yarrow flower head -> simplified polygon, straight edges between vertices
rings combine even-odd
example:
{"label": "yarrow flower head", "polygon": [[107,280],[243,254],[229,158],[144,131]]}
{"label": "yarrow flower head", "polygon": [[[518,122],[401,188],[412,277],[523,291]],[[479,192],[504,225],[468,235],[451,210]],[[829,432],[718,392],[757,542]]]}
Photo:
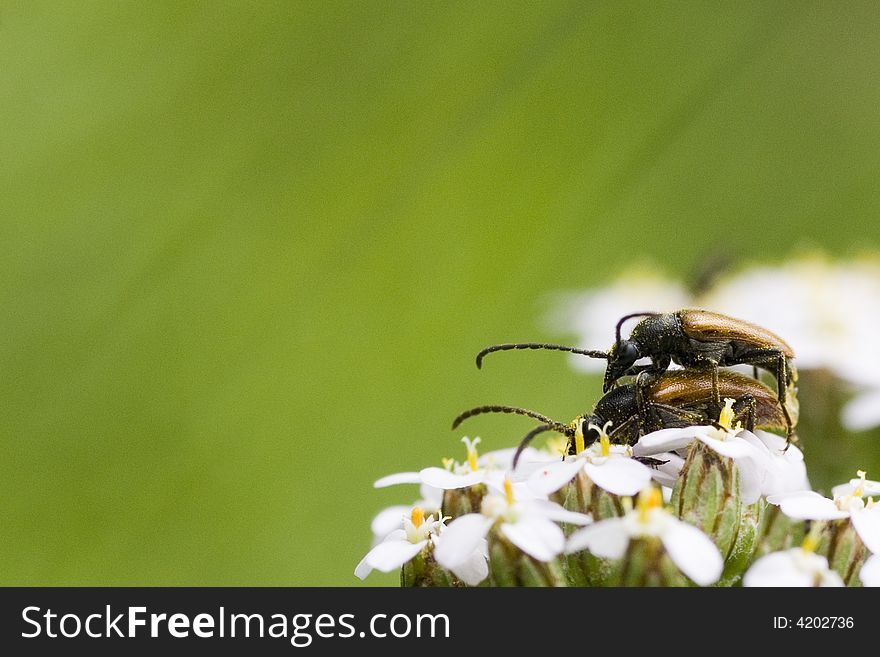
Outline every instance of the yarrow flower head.
{"label": "yarrow flower head", "polygon": [[609,421],[602,427],[592,424],[586,425],[589,431],[597,433],[599,437],[589,446],[585,446],[584,427],[585,421],[578,417],[572,424],[577,455],[564,457],[564,460],[544,465],[533,473],[528,480],[529,487],[537,493],[546,495],[556,491],[569,482],[582,470],[595,485],[613,494],[631,496],[647,486],[651,480],[653,474],[649,468],[632,458],[632,450],[628,445],[612,445],[608,434]]}
{"label": "yarrow flower head", "polygon": [[563,551],[565,543],[564,533],[555,522],[563,522],[581,525],[591,522],[589,516],[569,511],[550,501],[534,499],[521,501],[517,500],[514,491],[514,486],[510,479],[505,479],[503,483],[504,495],[492,491],[483,499],[481,512],[463,515],[452,521],[444,533],[443,540],[435,552],[438,563],[451,570],[455,570],[493,529],[524,553],[537,560],[546,562],[553,559]]}
{"label": "yarrow flower head", "polygon": [[659,539],[668,555],[681,572],[699,585],[706,586],[715,582],[720,578],[723,567],[722,557],[714,543],[699,529],[678,519],[664,509],[661,491],[655,487],[650,487],[640,493],[635,508],[622,517],[605,519],[577,531],[570,536],[565,549],[567,553],[574,553],[585,549],[597,556],[610,559],[622,559],[626,553],[632,540]]}

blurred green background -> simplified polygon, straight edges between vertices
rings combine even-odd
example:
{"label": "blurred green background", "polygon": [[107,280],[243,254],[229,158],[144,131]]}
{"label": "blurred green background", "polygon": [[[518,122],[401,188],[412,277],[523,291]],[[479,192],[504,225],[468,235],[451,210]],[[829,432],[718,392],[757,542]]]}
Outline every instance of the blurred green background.
{"label": "blurred green background", "polygon": [[[599,381],[575,374],[562,356],[531,354],[499,359],[482,373],[473,368],[473,354],[485,344],[512,339],[571,339],[543,323],[550,293],[606,283],[636,262],[651,261],[683,277],[714,252],[771,262],[808,247],[843,255],[878,245],[880,198],[880,11],[875,3],[305,2],[1,2],[0,9],[1,260],[0,279],[0,440],[0,583],[11,585],[354,585],[353,567],[370,545],[370,516],[384,505],[415,499],[414,489],[372,490],[373,479],[464,454],[448,423],[459,410],[483,402],[517,403],[566,419],[589,407],[599,394]],[[507,418],[482,418],[472,424],[488,449],[510,446],[531,424]],[[847,451],[878,463],[877,435],[861,434],[847,441]],[[827,481],[835,456],[819,450],[809,463],[815,480]],[[376,575],[367,584],[393,583],[396,577]]]}

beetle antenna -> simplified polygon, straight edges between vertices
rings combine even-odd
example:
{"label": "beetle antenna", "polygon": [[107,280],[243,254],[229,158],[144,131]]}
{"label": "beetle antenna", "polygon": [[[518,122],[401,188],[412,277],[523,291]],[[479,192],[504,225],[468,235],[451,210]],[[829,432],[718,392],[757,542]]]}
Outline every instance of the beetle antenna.
{"label": "beetle antenna", "polygon": [[485,355],[498,351],[526,349],[534,350],[541,349],[563,351],[586,356],[593,358],[606,359],[609,357],[605,351],[587,350],[563,345],[540,343],[506,343],[491,346],[484,349],[479,352],[476,357],[476,364],[478,369],[480,369]]}
{"label": "beetle antenna", "polygon": [[512,463],[512,469],[515,470],[519,459],[524,450],[535,437],[547,431],[555,430],[568,436],[568,432],[559,430],[558,428],[551,425],[543,424],[545,425],[540,425],[525,435],[515,451]]}
{"label": "beetle antenna", "polygon": [[530,417],[539,421],[551,428],[561,433],[572,432],[569,426],[549,418],[542,414],[523,408],[501,405],[487,405],[474,408],[461,413],[453,422],[452,429],[456,429],[465,419],[481,414],[490,413],[505,413],[522,415]]}
{"label": "beetle antenna", "polygon": [[624,322],[631,318],[638,317],[658,316],[662,313],[654,312],[639,312],[625,315],[617,323],[615,331],[616,340],[615,344],[619,344],[621,341],[621,329]]}

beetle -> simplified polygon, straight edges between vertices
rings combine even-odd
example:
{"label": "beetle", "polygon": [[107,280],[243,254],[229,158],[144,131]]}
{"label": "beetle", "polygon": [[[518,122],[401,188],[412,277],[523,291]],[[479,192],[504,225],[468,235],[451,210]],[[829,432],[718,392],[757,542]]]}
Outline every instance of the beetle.
{"label": "beetle", "polygon": [[[618,321],[615,331],[615,342],[608,352],[586,350],[550,344],[522,343],[495,345],[482,350],[477,357],[477,367],[481,367],[483,357],[489,353],[512,349],[549,349],[565,351],[608,360],[603,383],[603,392],[608,392],[621,377],[645,372],[652,378],[667,370],[673,360],[683,367],[711,371],[713,391],[716,403],[720,403],[718,367],[744,364],[763,369],[773,373],[777,381],[777,397],[786,420],[787,434],[791,438],[794,428],[786,400],[796,393],[797,371],[792,361],[796,354],[784,340],[769,330],[746,321],[708,310],[696,309],[684,309],[669,313],[644,312],[628,314]],[[635,317],[642,317],[625,340],[621,338],[621,328],[624,322]],[[646,357],[652,359],[650,364],[636,365],[636,361]]]}
{"label": "beetle", "polygon": [[[510,413],[528,416],[542,423],[526,435],[519,445],[514,464],[522,451],[534,437],[545,431],[555,431],[569,437],[568,454],[576,453],[574,437],[578,429],[583,433],[585,447],[599,439],[598,427],[611,423],[610,439],[617,444],[635,444],[642,435],[661,429],[715,424],[723,405],[716,401],[712,374],[705,370],[672,370],[647,380],[642,376],[635,382],[615,387],[599,400],[591,413],[579,416],[570,424],[561,423],[534,411],[517,407],[497,405],[482,406],[463,412],[453,421],[453,430],[466,419],[484,413]],[[788,432],[789,420],[796,426],[798,414],[797,399],[790,398],[788,418],[774,392],[762,382],[736,372],[720,371],[717,380],[718,390],[724,398],[733,398],[734,419],[745,423],[745,428],[752,431],[756,428]]]}

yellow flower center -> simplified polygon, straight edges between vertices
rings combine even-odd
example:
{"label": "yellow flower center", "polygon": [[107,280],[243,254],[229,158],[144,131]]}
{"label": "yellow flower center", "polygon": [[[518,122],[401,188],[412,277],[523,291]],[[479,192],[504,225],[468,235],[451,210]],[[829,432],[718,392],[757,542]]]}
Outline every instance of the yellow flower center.
{"label": "yellow flower center", "polygon": [[415,528],[419,528],[424,522],[425,518],[425,513],[423,508],[417,506],[412,508],[411,515],[411,519],[412,523]]}
{"label": "yellow flower center", "polygon": [[509,478],[505,478],[503,483],[506,500],[509,506],[514,503],[513,488],[512,483]]}
{"label": "yellow flower center", "polygon": [[663,503],[662,494],[659,488],[654,487],[650,487],[645,489],[639,494],[637,502],[637,509],[639,516],[639,521],[644,524],[648,523],[650,513],[653,509],[662,508]]}

